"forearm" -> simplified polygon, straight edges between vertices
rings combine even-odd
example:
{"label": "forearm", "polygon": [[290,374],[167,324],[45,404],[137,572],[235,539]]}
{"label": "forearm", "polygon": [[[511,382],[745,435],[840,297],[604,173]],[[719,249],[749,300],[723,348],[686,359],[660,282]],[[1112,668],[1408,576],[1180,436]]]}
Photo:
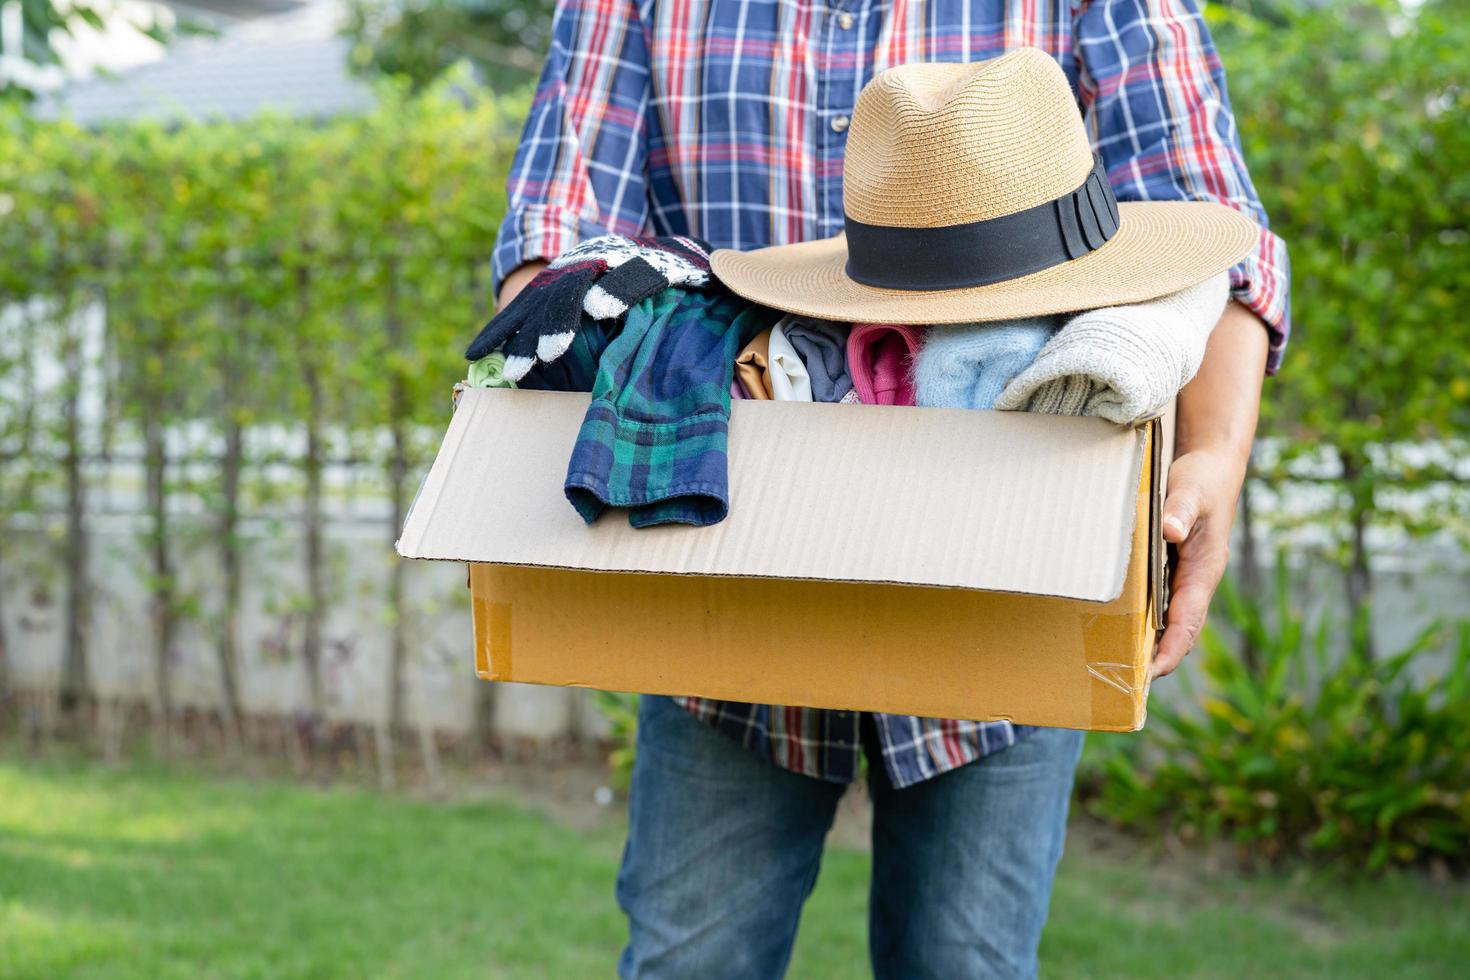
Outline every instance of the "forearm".
{"label": "forearm", "polygon": [[1178,401],[1175,454],[1181,456],[1190,452],[1205,450],[1224,453],[1237,462],[1243,478],[1257,424],[1260,398],[1268,345],[1268,334],[1255,314],[1233,300],[1226,308],[1210,337],[1201,367],[1193,380],[1181,390]]}
{"label": "forearm", "polygon": [[1172,583],[1167,629],[1161,640],[1154,664],[1155,677],[1171,672],[1193,646],[1203,627],[1211,596],[1227,568],[1229,537],[1239,493],[1244,480],[1256,426],[1269,337],[1260,320],[1242,305],[1231,302],[1212,333],[1198,374],[1179,394],[1174,462],[1170,470],[1162,526],[1165,539],[1179,548]]}
{"label": "forearm", "polygon": [[495,299],[496,310],[504,309],[548,263],[544,260],[534,260],[523,263],[505,275]]}
{"label": "forearm", "polygon": [[503,281],[520,265],[555,257],[587,237],[606,232],[635,235],[648,225],[649,206],[644,177],[649,136],[644,108],[652,98],[648,35],[635,0],[587,3],[576,0],[557,0],[552,25],[553,41],[507,181],[507,212],[498,235],[493,264],[497,293],[504,295]]}

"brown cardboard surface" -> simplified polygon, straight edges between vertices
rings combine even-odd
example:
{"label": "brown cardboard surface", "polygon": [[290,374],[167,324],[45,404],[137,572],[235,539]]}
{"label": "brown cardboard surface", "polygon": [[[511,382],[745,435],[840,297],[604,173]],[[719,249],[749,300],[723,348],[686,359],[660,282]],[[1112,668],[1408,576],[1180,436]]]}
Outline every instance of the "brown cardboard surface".
{"label": "brown cardboard surface", "polygon": [[566,465],[588,402],[586,394],[513,390],[464,390],[443,445],[410,513],[398,546],[401,556],[568,569],[934,586],[1111,602],[1122,594],[1139,525],[1138,495],[1145,464],[1146,429],[1119,428],[1097,419],[976,411],[736,400],[729,429],[731,515],[716,527],[631,529],[620,511],[610,511],[591,527],[583,523],[561,494]]}
{"label": "brown cardboard surface", "polygon": [[1102,604],[1063,598],[887,584],[648,574],[609,574],[593,571],[478,564],[470,566],[477,668],[488,679],[955,718],[1008,719],[1021,723],[1124,732],[1142,727],[1154,637],[1151,595],[1152,460],[1133,495],[1135,522],[1126,545],[1127,575],[1119,597]]}

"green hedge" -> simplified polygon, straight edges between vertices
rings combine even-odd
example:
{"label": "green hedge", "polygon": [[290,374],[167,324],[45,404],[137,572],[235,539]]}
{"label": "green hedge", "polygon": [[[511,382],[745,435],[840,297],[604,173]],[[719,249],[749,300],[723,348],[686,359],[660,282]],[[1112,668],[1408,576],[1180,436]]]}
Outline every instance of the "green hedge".
{"label": "green hedge", "polygon": [[1157,698],[1151,703],[1146,737],[1093,736],[1080,781],[1088,811],[1122,827],[1197,842],[1227,840],[1246,861],[1263,866],[1296,856],[1325,861],[1350,871],[1378,871],[1400,865],[1427,865],[1460,872],[1470,870],[1470,641],[1470,623],[1429,625],[1415,640],[1387,656],[1370,654],[1361,631],[1325,615],[1310,623],[1294,606],[1290,576],[1280,561],[1273,602],[1261,609],[1227,583],[1216,603],[1222,619],[1256,646],[1260,667],[1250,670],[1219,630],[1206,629],[1193,673],[1179,675],[1188,698]]}
{"label": "green hedge", "polygon": [[[181,532],[168,501],[181,491],[194,494],[209,507],[200,527],[217,549],[226,580],[224,595],[204,598],[219,620],[226,703],[237,704],[234,635],[243,584],[237,534],[242,517],[267,488],[262,461],[247,457],[244,433],[261,422],[287,425],[305,432],[305,452],[287,462],[299,469],[299,528],[307,585],[300,603],[313,705],[321,709],[321,620],[331,592],[324,548],[324,467],[345,452],[380,469],[393,506],[384,544],[391,543],[428,448],[415,427],[438,430],[447,412],[450,385],[463,374],[462,349],[489,310],[489,258],[504,209],[506,174],[528,103],[526,93],[495,99],[456,75],[417,95],[385,82],[375,111],[326,121],[263,116],[240,123],[133,123],[95,130],[12,115],[0,119],[0,306],[31,302],[0,350],[0,518],[64,497],[66,520],[59,553],[68,627],[62,685],[68,704],[87,697],[88,539],[85,526],[88,459],[138,446],[146,474],[148,580],[158,700],[170,705],[170,652],[181,616],[196,612],[179,574]],[[170,426],[182,420],[212,426],[220,448],[202,461],[214,476],[191,482],[165,452]],[[394,633],[392,715],[401,716],[401,672],[408,653],[401,571],[395,570],[385,604]],[[86,354],[74,313],[99,303],[106,307],[105,349],[100,359]],[[96,378],[107,410],[98,433],[76,416],[74,397],[83,378]],[[66,378],[56,390],[38,388],[39,352],[64,364]]]}
{"label": "green hedge", "polygon": [[330,397],[333,422],[353,426],[390,422],[389,385],[396,379],[409,386],[405,406],[414,420],[431,422],[443,407],[445,380],[456,376],[462,346],[488,308],[488,259],[504,209],[506,172],[527,104],[524,95],[498,100],[448,82],[415,97],[385,84],[378,110],[364,116],[317,122],[265,116],[239,124],[128,124],[96,130],[14,116],[0,121],[0,297],[41,297],[70,306],[99,297],[108,304],[117,387],[111,394],[119,415],[245,413],[252,419],[300,419],[309,393],[299,379],[302,362],[311,361]]}

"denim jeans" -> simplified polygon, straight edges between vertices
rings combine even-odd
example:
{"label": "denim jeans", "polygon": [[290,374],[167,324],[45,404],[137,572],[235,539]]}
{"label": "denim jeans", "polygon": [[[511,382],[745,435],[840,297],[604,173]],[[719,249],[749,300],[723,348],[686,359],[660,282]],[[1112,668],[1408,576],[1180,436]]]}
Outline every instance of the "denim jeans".
{"label": "denim jeans", "polygon": [[[617,885],[618,902],[629,919],[630,939],[618,966],[621,977],[765,980],[782,976],[789,962],[802,906],[816,882],[826,836],[845,788],[780,769],[692,717],[666,697],[643,697],[630,799],[630,830]],[[869,764],[873,812],[869,942],[873,973],[878,979],[1033,977],[1054,874],[1062,850],[1072,778],[1083,739],[1080,732],[1044,728],[991,756],[900,791],[888,784],[881,764]]]}

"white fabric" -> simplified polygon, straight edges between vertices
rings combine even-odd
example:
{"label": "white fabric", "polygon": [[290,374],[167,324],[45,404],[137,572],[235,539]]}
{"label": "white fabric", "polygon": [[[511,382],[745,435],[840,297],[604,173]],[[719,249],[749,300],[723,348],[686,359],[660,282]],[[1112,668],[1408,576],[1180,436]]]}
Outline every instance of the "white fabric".
{"label": "white fabric", "polygon": [[508,379],[515,382],[520,382],[537,363],[536,358],[522,355],[506,355],[505,364],[502,374]]}
{"label": "white fabric", "polygon": [[1203,358],[1208,337],[1222,313],[1229,296],[1229,274],[1222,273],[1206,282],[1146,303],[1089,310],[1073,316],[1042,349],[1034,362],[1007,385],[994,405],[999,410],[1023,410],[1048,414],[1097,416],[1126,425],[1161,411],[1196,373]]}
{"label": "white fabric", "polygon": [[569,349],[575,338],[575,331],[566,331],[558,334],[544,334],[538,338],[537,349],[537,359],[543,363],[549,363],[559,358]]}
{"label": "white fabric", "polygon": [[779,322],[772,330],[767,351],[767,369],[773,400],[811,402],[813,398],[809,374],[805,365],[785,334],[784,327],[789,317]]}
{"label": "white fabric", "polygon": [[584,297],[583,306],[584,311],[595,320],[616,320],[628,311],[628,306],[624,301],[613,296],[600,286],[594,283],[588,290]]}

